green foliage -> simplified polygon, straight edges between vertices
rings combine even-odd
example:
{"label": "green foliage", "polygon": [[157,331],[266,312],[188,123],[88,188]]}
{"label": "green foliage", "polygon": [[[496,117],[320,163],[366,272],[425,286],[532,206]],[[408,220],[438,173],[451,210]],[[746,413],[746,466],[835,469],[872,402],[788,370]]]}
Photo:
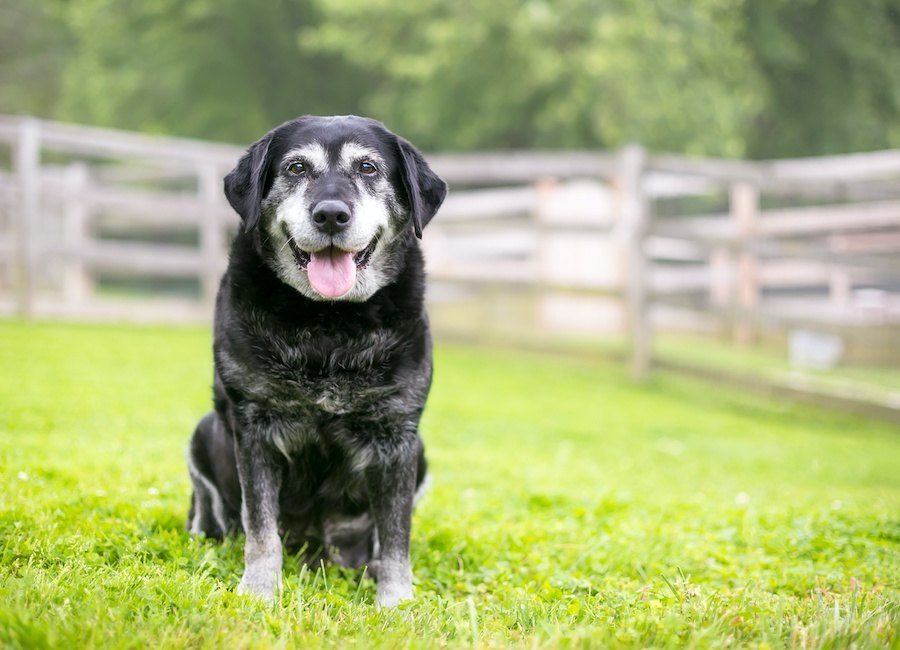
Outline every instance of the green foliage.
{"label": "green foliage", "polygon": [[303,113],[331,112],[337,105],[352,105],[358,89],[353,71],[330,56],[301,55],[295,41],[297,30],[318,20],[307,0],[275,0],[250,6],[242,0],[157,0],[153,2],[122,2],[118,0],[82,0],[68,4],[64,13],[77,42],[77,55],[65,69],[65,88],[58,115],[70,120],[121,126],[127,128],[248,143],[275,125]]}
{"label": "green foliage", "polygon": [[0,323],[0,334],[0,478],[0,646],[16,648],[66,647],[623,647],[896,647],[900,622],[900,476],[895,469],[900,450],[896,427],[800,408],[663,377],[645,389],[631,386],[619,367],[588,361],[439,346],[434,390],[423,425],[435,482],[415,514],[413,549],[417,599],[397,612],[375,612],[373,583],[335,567],[300,567],[295,558],[287,558],[282,599],[273,610],[234,592],[241,570],[241,540],[218,544],[190,539],[182,528],[190,489],[183,458],[184,444],[199,415],[209,407],[210,333],[206,330]]}
{"label": "green foliage", "polygon": [[744,156],[798,155],[900,146],[900,11],[895,0],[775,0],[768,2],[737,0],[508,0],[444,2],[437,0],[275,0],[257,4],[239,0],[7,0],[0,14],[0,112],[28,111],[65,120],[246,143],[281,121],[303,113],[361,113],[373,115],[428,149],[557,148],[614,148],[635,140],[653,149],[705,155]]}
{"label": "green foliage", "polygon": [[738,26],[734,1],[712,0],[678,4],[654,0],[621,2],[589,0],[464,2],[446,3],[435,0],[410,4],[386,0],[360,5],[352,0],[318,0],[323,13],[333,18],[323,26],[301,31],[301,42],[309,49],[339,54],[358,65],[384,75],[384,81],[364,104],[373,113],[390,116],[396,127],[430,148],[616,147],[635,139],[652,148],[735,155],[743,153],[742,128],[753,114],[755,77],[741,48],[733,46]]}
{"label": "green foliage", "polygon": [[749,153],[760,156],[789,156],[822,154],[900,146],[900,4],[895,0],[866,0],[862,2],[843,2],[839,0],[776,0],[765,2],[745,2],[745,37],[764,82],[767,98],[753,128],[758,137],[750,142]]}
{"label": "green foliage", "polygon": [[69,34],[64,23],[55,12],[55,6],[51,0],[5,0],[0,7],[0,112],[45,115],[53,115],[59,98],[61,81],[61,73],[70,50]]}

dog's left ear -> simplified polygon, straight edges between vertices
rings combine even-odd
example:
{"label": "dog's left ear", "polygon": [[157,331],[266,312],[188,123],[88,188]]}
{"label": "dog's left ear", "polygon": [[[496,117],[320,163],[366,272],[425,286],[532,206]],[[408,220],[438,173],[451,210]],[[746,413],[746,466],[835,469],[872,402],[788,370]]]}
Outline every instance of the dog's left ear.
{"label": "dog's left ear", "polygon": [[398,145],[401,157],[401,165],[400,174],[408,199],[416,236],[421,239],[422,231],[434,216],[446,197],[447,191],[447,184],[433,172],[419,151],[410,143],[403,138],[397,137]]}
{"label": "dog's left ear", "polygon": [[229,203],[240,216],[243,222],[244,232],[248,232],[256,227],[260,219],[270,159],[269,154],[269,147],[273,135],[270,133],[251,145],[246,153],[242,156],[233,170],[227,174],[224,180],[224,192]]}

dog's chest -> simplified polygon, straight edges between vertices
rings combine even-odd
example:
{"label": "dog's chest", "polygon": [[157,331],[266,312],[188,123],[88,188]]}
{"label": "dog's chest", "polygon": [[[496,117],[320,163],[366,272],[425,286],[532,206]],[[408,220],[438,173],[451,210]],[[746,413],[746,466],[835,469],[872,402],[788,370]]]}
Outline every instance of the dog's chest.
{"label": "dog's chest", "polygon": [[259,397],[273,409],[295,417],[320,413],[339,415],[356,412],[367,412],[380,405],[396,390],[395,370],[401,345],[396,336],[386,330],[377,330],[364,335],[352,336],[319,336],[299,335],[295,338],[284,337],[270,339],[268,353],[261,356],[261,363],[255,374],[261,381],[258,386]]}

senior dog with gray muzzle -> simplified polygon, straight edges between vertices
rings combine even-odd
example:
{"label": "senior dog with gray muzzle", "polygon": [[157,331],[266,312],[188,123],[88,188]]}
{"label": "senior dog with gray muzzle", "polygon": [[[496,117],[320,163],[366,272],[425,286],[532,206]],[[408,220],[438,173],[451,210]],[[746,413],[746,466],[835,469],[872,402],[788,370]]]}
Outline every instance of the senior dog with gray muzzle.
{"label": "senior dog with gray muzzle", "polygon": [[244,223],[231,248],[229,263],[217,296],[214,331],[214,409],[199,422],[190,443],[188,458],[193,490],[187,528],[192,532],[214,538],[245,531],[245,570],[238,589],[273,601],[281,587],[282,538],[290,549],[305,549],[307,562],[324,558],[352,568],[367,565],[377,582],[376,606],[390,607],[413,596],[409,550],[412,509],[426,477],[426,463],[418,426],[432,379],[432,345],[424,303],[424,270],[419,238],[445,198],[447,187],[412,145],[373,120],[352,116],[302,117],[279,126],[254,143],[225,179],[225,195]]}

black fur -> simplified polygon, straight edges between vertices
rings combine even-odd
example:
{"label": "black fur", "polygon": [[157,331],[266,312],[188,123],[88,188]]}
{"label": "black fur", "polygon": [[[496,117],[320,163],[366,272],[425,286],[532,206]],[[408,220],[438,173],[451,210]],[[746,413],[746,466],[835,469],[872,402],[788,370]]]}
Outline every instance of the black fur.
{"label": "black fur", "polygon": [[[414,493],[425,477],[426,463],[418,426],[432,378],[431,341],[425,310],[423,261],[417,239],[444,199],[446,187],[412,146],[373,121],[360,118],[303,118],[281,125],[253,145],[225,180],[225,194],[245,225],[235,239],[217,299],[214,332],[214,410],[200,421],[189,446],[189,461],[194,488],[188,525],[191,530],[216,539],[243,529],[246,534],[244,590],[271,599],[280,584],[280,542],[276,553],[274,535],[287,541],[291,549],[306,548],[308,561],[323,557],[354,567],[369,565],[379,580],[378,604],[389,606],[409,596],[409,532]],[[334,148],[351,139],[378,148],[391,168],[385,170],[400,202],[395,240],[384,244],[386,283],[364,302],[312,300],[282,280],[272,266],[274,251],[261,224],[268,222],[263,206],[285,152],[312,139]]]}

